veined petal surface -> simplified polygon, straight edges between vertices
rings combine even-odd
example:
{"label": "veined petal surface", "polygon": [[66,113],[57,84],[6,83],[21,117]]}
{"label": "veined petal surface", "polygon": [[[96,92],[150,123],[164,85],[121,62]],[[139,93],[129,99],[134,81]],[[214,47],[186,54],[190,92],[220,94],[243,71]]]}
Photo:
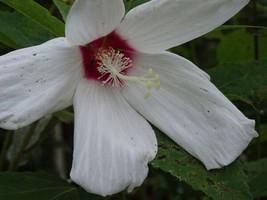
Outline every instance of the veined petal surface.
{"label": "veined petal surface", "polygon": [[15,51],[0,57],[0,127],[7,129],[16,129],[28,125],[46,114],[51,113],[69,106],[72,104],[75,89],[82,76],[82,67],[81,65],[82,59],[78,48],[70,48],[64,38],[57,38],[38,46],[36,46]]}
{"label": "veined petal surface", "polygon": [[148,122],[135,111],[124,99],[121,94],[119,89],[107,86],[103,86],[97,82],[83,79],[79,85],[74,99],[75,119],[74,148],[73,163],[71,173],[71,178],[89,192],[98,194],[104,196],[113,194],[121,191],[127,188],[129,192],[135,187],[141,185],[148,172],[147,164],[154,158],[157,151],[157,143],[154,132]]}
{"label": "veined petal surface", "polygon": [[182,44],[198,37],[212,30],[225,22],[244,7],[250,0],[152,0],[131,10],[125,17],[117,29],[116,32],[129,42],[132,47],[139,51],[147,53],[157,53],[175,46]]}
{"label": "veined petal surface", "polygon": [[144,99],[144,87],[137,85],[132,85],[123,89],[123,95],[132,106],[141,114],[152,123],[168,135],[172,139],[191,154],[203,162],[207,169],[218,168],[227,165],[237,158],[246,147],[253,137],[258,136],[254,129],[254,121],[248,119],[218,90],[209,80],[205,73],[201,73],[199,69],[189,61],[174,54],[165,52],[160,54],[139,54],[136,58],[131,74],[139,76],[146,73],[148,67],[152,67],[155,73],[159,74],[161,78],[161,88],[157,91],[153,92],[151,97]]}
{"label": "veined petal surface", "polygon": [[125,13],[125,9],[124,7],[123,0],[76,0],[71,9],[68,15],[66,22],[66,37],[69,43],[73,45],[85,45],[97,39],[106,35],[114,30],[116,26],[120,23]]}

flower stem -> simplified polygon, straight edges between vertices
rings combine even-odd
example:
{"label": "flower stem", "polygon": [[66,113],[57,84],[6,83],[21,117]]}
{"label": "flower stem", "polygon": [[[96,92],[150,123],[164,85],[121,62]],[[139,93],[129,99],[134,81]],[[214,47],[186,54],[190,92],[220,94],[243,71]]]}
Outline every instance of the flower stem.
{"label": "flower stem", "polygon": [[12,131],[7,131],[3,147],[0,157],[0,171],[3,171],[4,167],[4,163],[6,158],[6,155],[12,140],[12,135],[13,137]]}

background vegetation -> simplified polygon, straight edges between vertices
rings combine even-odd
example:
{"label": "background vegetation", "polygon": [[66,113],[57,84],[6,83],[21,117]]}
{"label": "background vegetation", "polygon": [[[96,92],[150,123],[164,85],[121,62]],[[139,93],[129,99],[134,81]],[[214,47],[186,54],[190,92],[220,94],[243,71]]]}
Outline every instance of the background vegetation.
{"label": "background vegetation", "polygon": [[[204,36],[171,50],[187,58],[211,75],[212,81],[227,97],[233,101],[246,116],[256,120],[256,128],[260,136],[254,140],[238,160],[229,166],[219,170],[206,171],[203,165],[170,140],[163,134],[155,128],[159,143],[159,152],[156,159],[150,163],[150,174],[143,185],[129,194],[123,193],[104,198],[89,194],[78,186],[68,180],[68,176],[72,160],[73,118],[72,107],[46,117],[28,127],[15,131],[8,131],[0,129],[0,200],[69,200],[78,200],[123,199],[184,200],[213,199],[230,200],[267,199],[267,61],[267,0],[253,0],[242,11],[223,26]],[[52,38],[64,35],[64,24],[71,2],[67,0],[0,0],[0,56],[13,50],[34,45],[40,44]],[[125,0],[127,10],[142,3],[147,0]]]}

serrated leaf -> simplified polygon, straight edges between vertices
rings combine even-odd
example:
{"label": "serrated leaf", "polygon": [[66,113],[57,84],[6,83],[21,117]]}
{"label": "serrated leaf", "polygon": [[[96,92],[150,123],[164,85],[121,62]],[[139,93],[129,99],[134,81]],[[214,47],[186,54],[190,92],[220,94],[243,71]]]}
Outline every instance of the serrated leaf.
{"label": "serrated leaf", "polygon": [[248,173],[250,190],[254,197],[255,198],[264,197],[262,196],[267,196],[267,158],[265,158],[257,161],[248,163],[244,166],[244,170]]}
{"label": "serrated leaf", "polygon": [[65,22],[67,17],[67,16],[71,7],[71,6],[68,5],[61,0],[53,0],[54,3],[58,9],[64,20]]}
{"label": "serrated leaf", "polygon": [[262,100],[267,99],[267,60],[262,60],[258,61],[238,62],[229,63],[213,68],[207,71],[210,76],[212,81],[224,94],[229,95],[236,95],[244,98],[249,101],[257,99]]}
{"label": "serrated leaf", "polygon": [[28,200],[32,199],[45,200],[83,200],[87,199],[96,200],[102,199],[100,197],[87,193],[80,188],[75,187],[71,184],[64,180],[54,175],[48,173],[42,172],[0,172],[0,200]]}
{"label": "serrated leaf", "polygon": [[40,44],[47,41],[48,40],[53,38],[53,35],[48,32],[48,31],[44,29],[39,25],[34,22],[28,18],[19,13],[15,11],[11,13],[7,12],[0,12],[0,32],[10,39],[12,41],[16,44],[15,45],[11,43],[10,47],[26,47]]}
{"label": "serrated leaf", "polygon": [[171,174],[176,177],[180,180],[185,182],[190,185],[196,190],[201,190],[208,196],[216,200],[247,200],[252,199],[249,189],[247,185],[247,176],[243,173],[241,164],[237,161],[226,167],[222,169],[207,171],[202,164],[165,136],[161,133],[157,134],[158,141],[159,151],[157,156],[155,160],[151,162],[153,167],[162,169],[162,170]]}
{"label": "serrated leaf", "polygon": [[8,5],[16,10],[29,18],[39,24],[46,29],[51,33],[57,36],[64,36],[64,24],[59,20],[53,16],[48,12],[48,10],[41,6],[39,4],[32,0],[0,0],[0,2],[2,2]]}

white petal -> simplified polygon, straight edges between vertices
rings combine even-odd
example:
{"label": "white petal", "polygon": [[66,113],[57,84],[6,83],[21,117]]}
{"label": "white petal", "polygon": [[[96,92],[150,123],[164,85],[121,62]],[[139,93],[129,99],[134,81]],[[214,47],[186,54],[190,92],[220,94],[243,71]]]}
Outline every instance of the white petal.
{"label": "white petal", "polygon": [[76,0],[74,4],[71,9],[66,22],[66,35],[67,39],[71,44],[76,45],[84,45],[89,43],[93,41],[98,38],[102,37],[113,31],[120,22],[125,14],[125,10],[123,0]]}
{"label": "white petal", "polygon": [[148,122],[137,113],[123,98],[119,89],[103,86],[95,81],[82,80],[78,87],[74,100],[75,118],[75,131],[73,164],[71,172],[71,178],[89,192],[95,193],[104,196],[113,194],[122,191],[128,187],[128,191],[132,191],[134,187],[141,185],[147,175],[148,171],[147,163],[154,158],[157,150],[157,142],[153,131]]}
{"label": "white petal", "polygon": [[147,67],[152,67],[155,72],[160,74],[161,80],[161,88],[157,91],[153,92],[151,97],[146,100],[143,98],[144,90],[135,84],[123,89],[123,94],[129,103],[146,118],[191,154],[203,162],[208,169],[221,167],[229,164],[246,148],[251,139],[257,135],[254,129],[254,121],[246,118],[203,74],[201,74],[199,69],[189,61],[185,59],[170,53],[161,53],[163,54],[147,55],[143,54],[138,56],[135,62],[135,67],[132,73],[138,75],[145,74]]}
{"label": "white petal", "polygon": [[78,48],[70,48],[64,38],[57,38],[38,46],[23,49],[15,51],[0,57],[0,127],[7,129],[16,129],[27,125],[47,114],[62,109],[71,105],[73,96],[77,85],[82,76],[81,57],[80,52]]}
{"label": "white petal", "polygon": [[225,22],[235,14],[249,2],[249,0],[153,0],[131,10],[125,17],[117,29],[117,33],[127,40],[132,47],[142,52],[156,53],[181,44],[196,38],[212,30]]}

